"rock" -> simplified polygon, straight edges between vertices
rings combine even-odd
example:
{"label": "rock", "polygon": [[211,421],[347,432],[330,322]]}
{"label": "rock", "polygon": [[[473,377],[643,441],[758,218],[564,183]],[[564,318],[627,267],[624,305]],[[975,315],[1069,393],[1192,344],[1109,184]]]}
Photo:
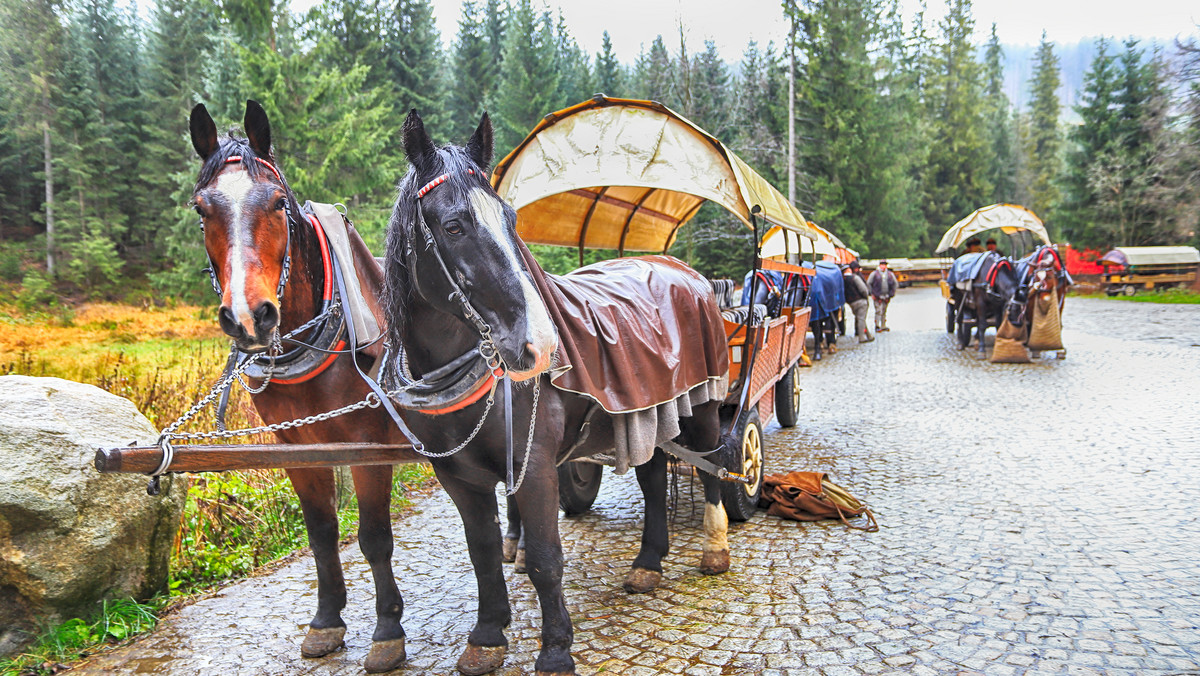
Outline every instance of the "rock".
{"label": "rock", "polygon": [[92,386],[55,378],[1,376],[0,381],[0,657],[24,645],[41,626],[74,617],[91,617],[100,600],[130,597],[145,599],[166,588],[170,555],[186,497],[186,478],[172,475],[163,477],[161,495],[147,496],[145,476],[99,474],[92,465],[96,448],[154,443],[159,433],[131,402]]}

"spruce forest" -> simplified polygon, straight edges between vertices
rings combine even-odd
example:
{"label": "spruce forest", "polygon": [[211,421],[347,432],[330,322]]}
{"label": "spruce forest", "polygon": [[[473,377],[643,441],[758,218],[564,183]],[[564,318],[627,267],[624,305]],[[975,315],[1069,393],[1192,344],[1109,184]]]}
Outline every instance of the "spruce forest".
{"label": "spruce forest", "polygon": [[[970,0],[952,0],[944,19],[903,16],[892,0],[789,0],[783,4],[792,44],[748,44],[736,62],[726,62],[710,41],[697,53],[684,46],[681,26],[668,27],[629,64],[617,60],[606,32],[600,53],[586,53],[560,17],[529,0],[465,0],[455,36],[439,35],[428,0],[327,0],[300,14],[284,0],[158,0],[141,11],[123,0],[0,0],[0,282],[32,305],[55,298],[210,299],[198,221],[188,205],[198,166],[189,138],[187,118],[192,105],[203,101],[224,129],[237,129],[248,97],[263,103],[272,121],[274,143],[284,172],[301,199],[343,203],[372,248],[379,253],[396,183],[406,170],[399,132],[405,113],[416,107],[438,140],[464,142],[485,110],[495,124],[497,158],[507,153],[544,114],[600,93],[661,101],[718,137],[786,195],[788,178],[789,68],[794,63],[795,197],[799,210],[865,256],[928,256],[946,228],[980,206],[1002,201],[1026,205],[1043,218],[1055,240],[1082,247],[1200,243],[1200,41],[1195,37],[1156,48],[1131,40],[1100,39],[1073,110],[1062,110],[1056,44],[1043,37],[1024,108],[1016,109],[1003,91],[1004,49],[994,27],[986,43],[976,45]],[[708,205],[683,231],[672,252],[708,275],[740,278],[750,263],[752,234],[724,212]],[[563,273],[576,263],[576,252],[539,247],[537,253],[549,270]]]}

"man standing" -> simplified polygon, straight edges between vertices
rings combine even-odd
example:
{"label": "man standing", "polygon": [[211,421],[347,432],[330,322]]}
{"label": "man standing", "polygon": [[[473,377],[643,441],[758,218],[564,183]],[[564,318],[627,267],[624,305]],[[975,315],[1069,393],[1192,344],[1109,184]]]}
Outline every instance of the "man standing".
{"label": "man standing", "polygon": [[850,305],[855,319],[854,329],[859,343],[869,342],[874,339],[867,329],[866,317],[869,306],[868,298],[869,292],[867,285],[860,274],[861,267],[858,261],[854,260],[843,270],[844,292],[846,302]]}
{"label": "man standing", "polygon": [[894,274],[888,269],[886,260],[880,260],[877,267],[870,275],[867,282],[870,294],[874,300],[876,333],[890,331],[886,324],[886,317],[887,307],[891,299],[895,294],[898,287],[898,282]]}

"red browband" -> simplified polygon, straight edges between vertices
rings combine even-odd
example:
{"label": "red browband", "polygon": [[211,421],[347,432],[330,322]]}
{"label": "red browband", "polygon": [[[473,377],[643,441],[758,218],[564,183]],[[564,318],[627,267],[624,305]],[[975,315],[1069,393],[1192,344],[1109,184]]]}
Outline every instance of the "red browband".
{"label": "red browband", "polygon": [[[253,158],[271,170],[281,184],[284,182],[279,171],[269,162],[261,158]],[[226,164],[242,162],[243,158],[235,155],[230,157],[226,160]]]}
{"label": "red browband", "polygon": [[[432,189],[440,185],[450,178],[450,174],[446,173],[439,176],[430,181],[417,191],[417,199],[420,199]],[[473,175],[475,172],[471,169],[467,169],[468,173]]]}

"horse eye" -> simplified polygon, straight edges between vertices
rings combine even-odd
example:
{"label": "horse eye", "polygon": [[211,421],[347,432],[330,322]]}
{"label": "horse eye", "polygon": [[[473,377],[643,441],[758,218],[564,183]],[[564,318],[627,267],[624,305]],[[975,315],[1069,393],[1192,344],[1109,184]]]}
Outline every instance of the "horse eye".
{"label": "horse eye", "polygon": [[196,204],[192,206],[194,210],[202,219],[206,218],[206,214],[200,205]]}
{"label": "horse eye", "polygon": [[281,211],[285,210],[286,206],[286,198],[281,198],[276,202],[275,208],[277,211]]}
{"label": "horse eye", "polygon": [[451,220],[442,225],[446,232],[452,235],[461,235],[464,231],[459,221],[455,220]]}

